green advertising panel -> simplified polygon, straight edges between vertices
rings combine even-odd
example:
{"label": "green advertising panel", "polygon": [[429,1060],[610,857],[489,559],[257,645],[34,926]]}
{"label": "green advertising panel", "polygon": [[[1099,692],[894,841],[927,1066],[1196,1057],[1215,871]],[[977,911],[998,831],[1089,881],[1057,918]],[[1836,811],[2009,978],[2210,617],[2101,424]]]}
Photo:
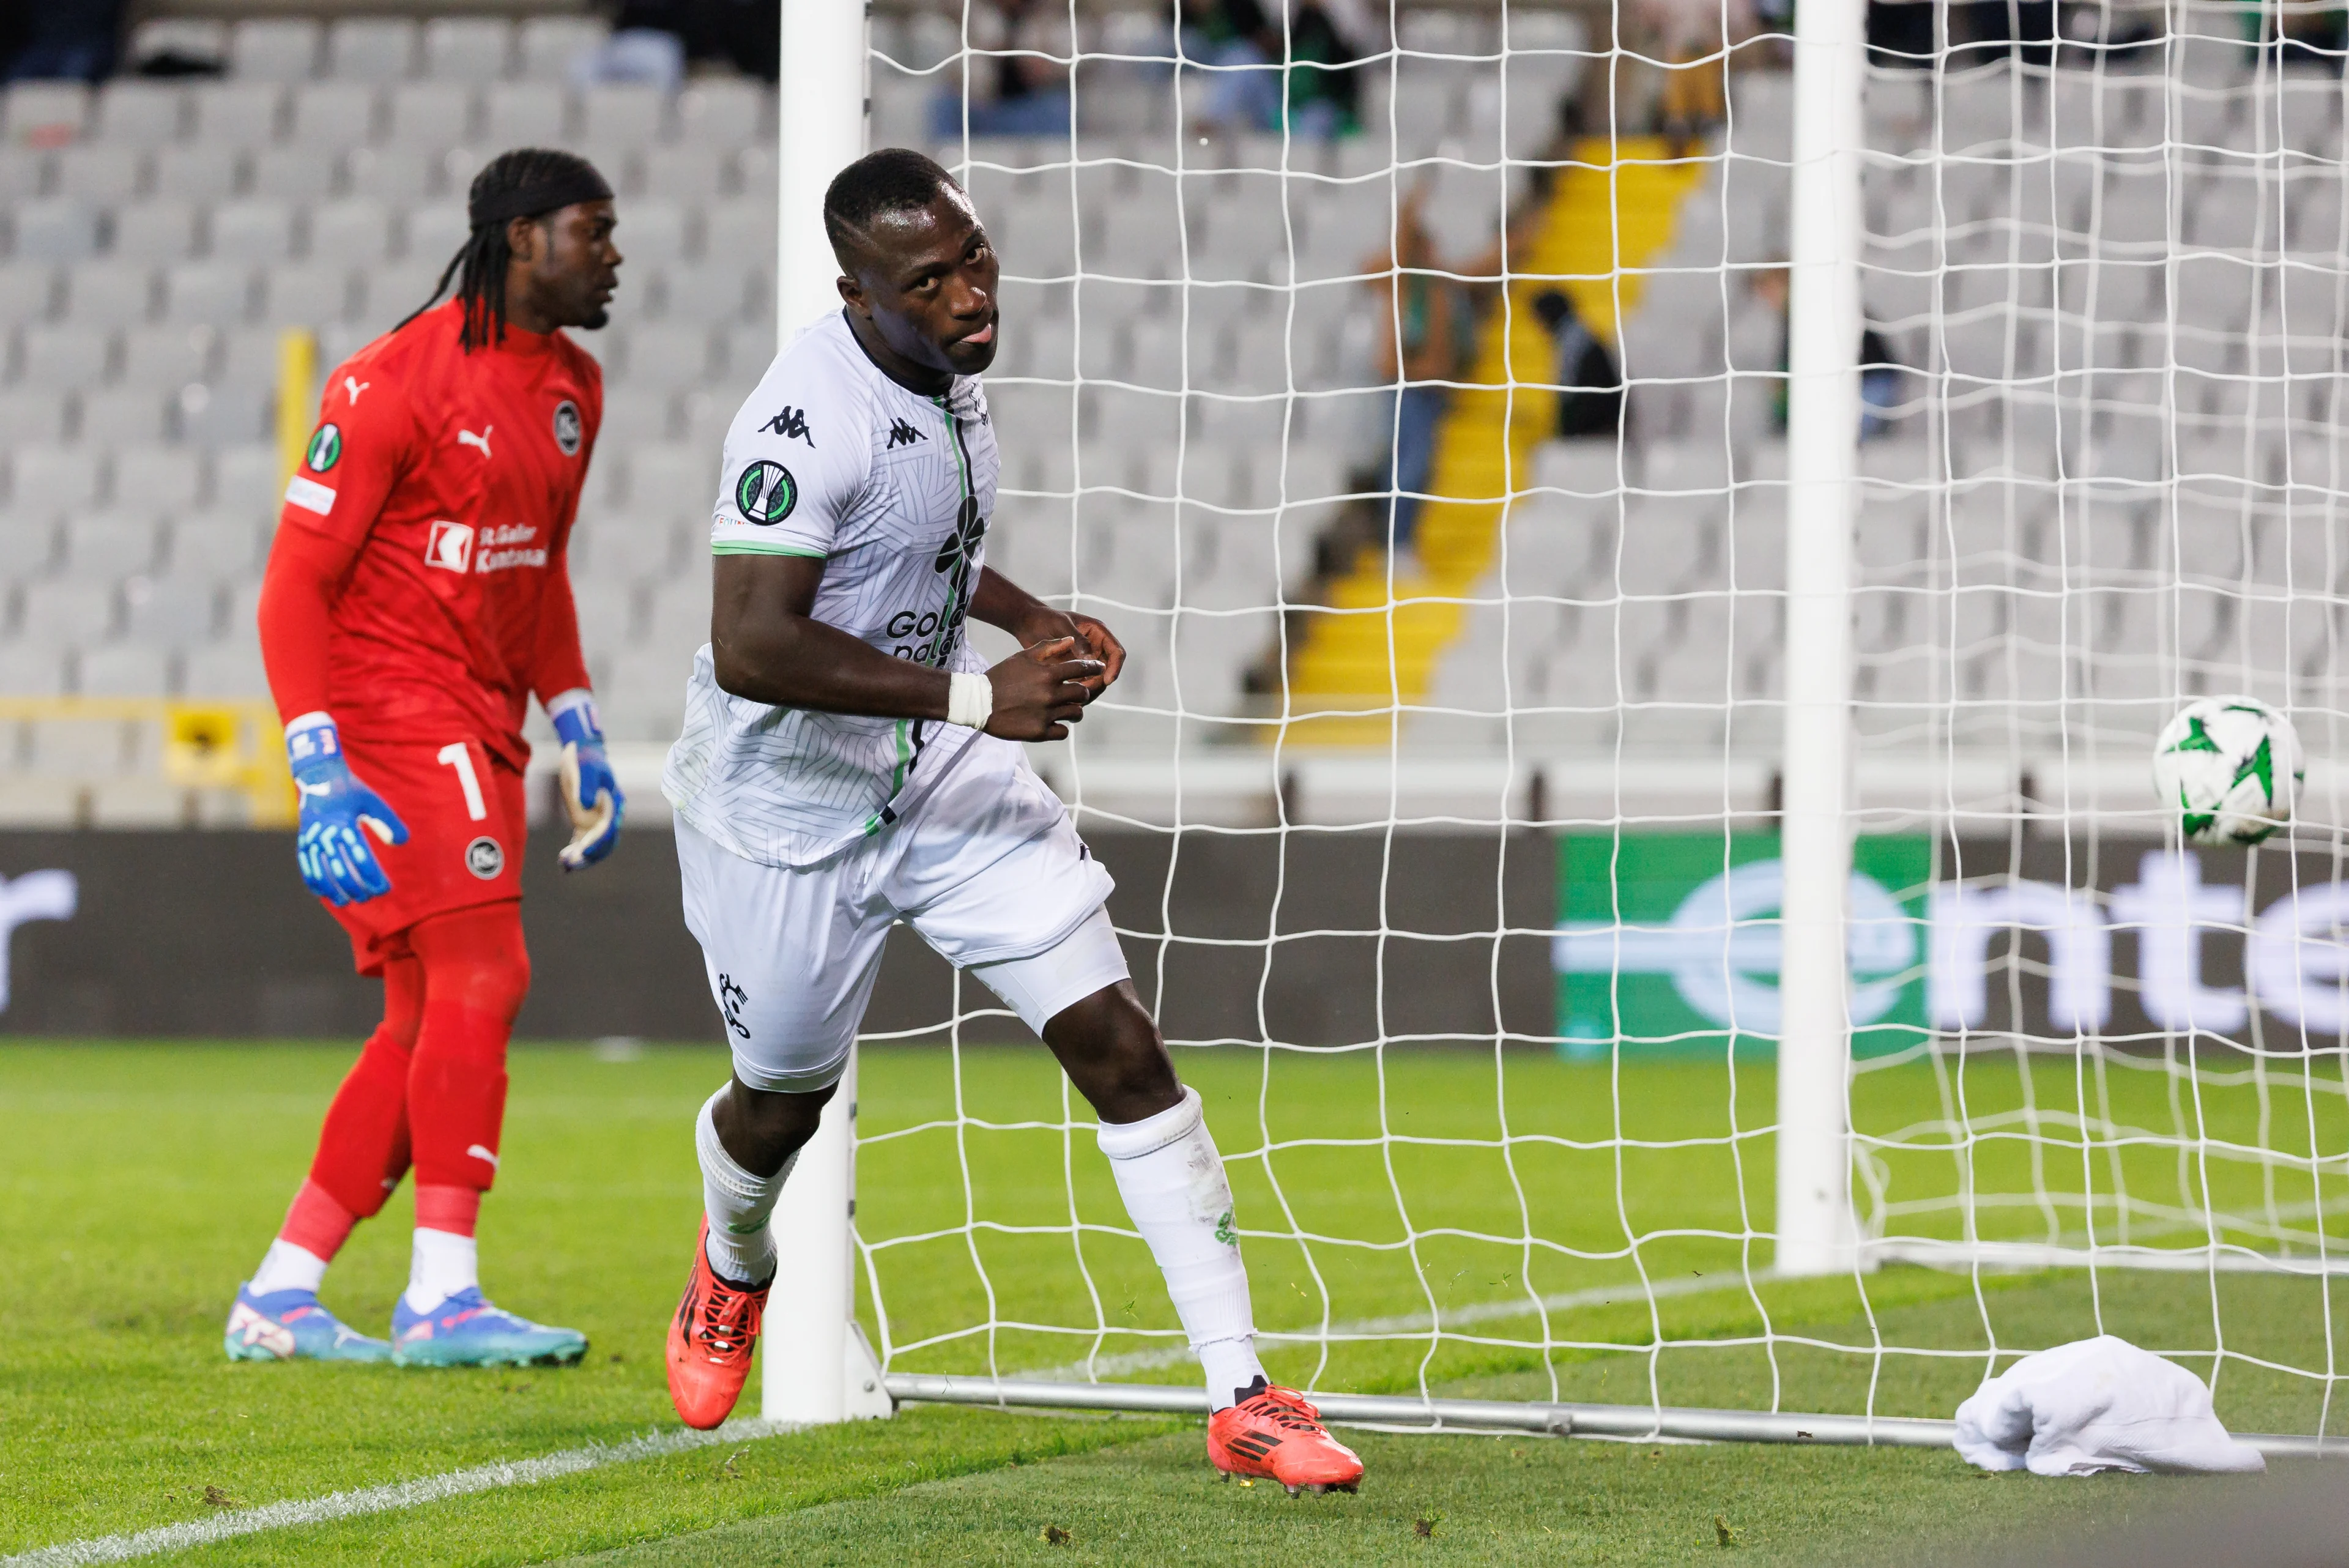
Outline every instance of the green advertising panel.
{"label": "green advertising panel", "polygon": [[[1553,949],[1562,1051],[1569,1056],[1603,1057],[1619,1043],[1626,1052],[1718,1051],[1733,1038],[1739,1051],[1769,1052],[1777,1036],[1782,868],[1777,835],[1711,833],[1566,835],[1559,839],[1559,920]],[[1848,912],[1855,1054],[1878,1054],[1916,1045],[1926,1032],[1926,937],[1932,842],[1924,836],[1860,836],[1856,845]]]}

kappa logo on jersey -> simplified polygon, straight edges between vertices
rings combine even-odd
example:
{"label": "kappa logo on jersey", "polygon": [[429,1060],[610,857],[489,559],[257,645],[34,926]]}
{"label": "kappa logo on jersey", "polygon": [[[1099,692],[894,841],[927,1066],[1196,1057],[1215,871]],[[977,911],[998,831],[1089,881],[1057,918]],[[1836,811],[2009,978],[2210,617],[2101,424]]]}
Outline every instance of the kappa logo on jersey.
{"label": "kappa logo on jersey", "polygon": [[461,429],[458,431],[457,441],[460,446],[469,445],[479,447],[485,461],[491,458],[490,436],[493,432],[494,425],[485,425],[483,431],[479,434]]}
{"label": "kappa logo on jersey", "polygon": [[801,438],[812,450],[813,444],[810,427],[806,421],[803,410],[786,406],[761,428],[762,431],[775,434],[784,439]]}
{"label": "kappa logo on jersey", "polygon": [[777,462],[761,460],[746,466],[736,486],[735,498],[743,516],[753,524],[769,525],[781,522],[790,514],[797,500],[796,482],[789,470]]}
{"label": "kappa logo on jersey", "polygon": [[305,452],[305,464],[312,472],[323,473],[332,469],[337,462],[342,452],[342,438],[338,427],[332,423],[325,423],[318,428],[312,437]]}
{"label": "kappa logo on jersey", "polygon": [[475,531],[469,525],[450,521],[436,520],[430,525],[426,554],[428,566],[461,573],[470,571]]}
{"label": "kappa logo on jersey", "polygon": [[554,413],[554,435],[559,450],[566,457],[576,455],[582,444],[584,430],[581,414],[575,403],[566,398],[558,403]]}
{"label": "kappa logo on jersey", "polygon": [[464,860],[467,869],[479,879],[492,880],[502,871],[504,857],[502,847],[494,838],[483,835],[470,842],[464,851]]}
{"label": "kappa logo on jersey", "polygon": [[889,432],[885,450],[893,450],[926,439],[923,432],[900,418],[894,421]]}

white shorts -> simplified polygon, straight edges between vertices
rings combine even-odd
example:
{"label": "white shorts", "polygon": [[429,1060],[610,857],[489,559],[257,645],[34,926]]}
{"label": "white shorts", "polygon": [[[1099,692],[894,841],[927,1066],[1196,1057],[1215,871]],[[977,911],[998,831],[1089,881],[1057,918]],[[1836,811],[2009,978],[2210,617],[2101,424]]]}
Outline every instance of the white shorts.
{"label": "white shorts", "polygon": [[699,943],[740,1081],[753,1089],[805,1093],[828,1086],[840,1077],[870,997],[890,927],[902,919],[949,963],[971,970],[1037,1031],[1062,1008],[1130,975],[1103,907],[1114,882],[1079,837],[1064,806],[1032,771],[1016,743],[980,734],[900,801],[895,821],[817,865],[790,869],[750,861],[723,848],[680,818],[676,825],[686,922]]}

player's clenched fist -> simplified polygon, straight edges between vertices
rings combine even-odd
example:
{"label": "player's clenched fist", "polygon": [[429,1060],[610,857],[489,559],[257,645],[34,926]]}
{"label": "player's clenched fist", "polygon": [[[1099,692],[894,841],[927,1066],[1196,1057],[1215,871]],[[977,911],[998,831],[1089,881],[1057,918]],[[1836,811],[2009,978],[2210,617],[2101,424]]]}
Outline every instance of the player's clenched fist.
{"label": "player's clenched fist", "polygon": [[1102,660],[1085,656],[1075,639],[1062,636],[1020,650],[990,669],[985,677],[992,691],[992,708],[984,726],[985,732],[1001,738],[1026,741],[1064,739],[1097,691],[1104,668]]}

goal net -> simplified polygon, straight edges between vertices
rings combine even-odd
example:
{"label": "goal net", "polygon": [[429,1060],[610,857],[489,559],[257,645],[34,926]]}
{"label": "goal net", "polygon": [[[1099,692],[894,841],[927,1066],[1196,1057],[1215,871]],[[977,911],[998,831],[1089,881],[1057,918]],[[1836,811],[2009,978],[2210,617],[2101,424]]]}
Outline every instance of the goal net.
{"label": "goal net", "polygon": [[[1036,753],[1121,888],[1111,908],[1185,1076],[1202,1089],[1232,1178],[1265,1352],[1276,1376],[1322,1392],[1640,1407],[1855,1416],[1944,1417],[2002,1356],[2108,1332],[2184,1361],[2239,1428],[2313,1433],[2328,1420],[2349,1120],[2334,732],[2342,570],[2342,14],[2269,5],[1876,5],[1845,55],[1859,82],[1845,146],[1798,134],[1803,40],[1771,5],[1395,9],[1373,3],[1139,9],[1047,5],[1012,18],[975,1],[873,21],[869,141],[927,147],[966,181],[1003,259],[1003,352],[987,384],[1005,466],[989,564],[1116,628],[1133,662],[1071,743]],[[903,970],[862,1053],[854,1220],[858,1319],[889,1376],[1111,1386],[1191,1385],[1180,1329],[1092,1145],[1092,1113],[984,991]],[[2250,691],[2292,713],[2314,761],[2293,835],[2252,853],[2194,849],[2151,797],[2151,737],[2189,697]],[[1796,958],[1846,989],[1812,1071],[1794,1074]],[[1781,846],[1812,809],[1848,837],[1848,858]],[[1837,922],[1781,940],[1780,909],[1806,886]],[[1781,1245],[1792,1213],[1826,1241]]]}

